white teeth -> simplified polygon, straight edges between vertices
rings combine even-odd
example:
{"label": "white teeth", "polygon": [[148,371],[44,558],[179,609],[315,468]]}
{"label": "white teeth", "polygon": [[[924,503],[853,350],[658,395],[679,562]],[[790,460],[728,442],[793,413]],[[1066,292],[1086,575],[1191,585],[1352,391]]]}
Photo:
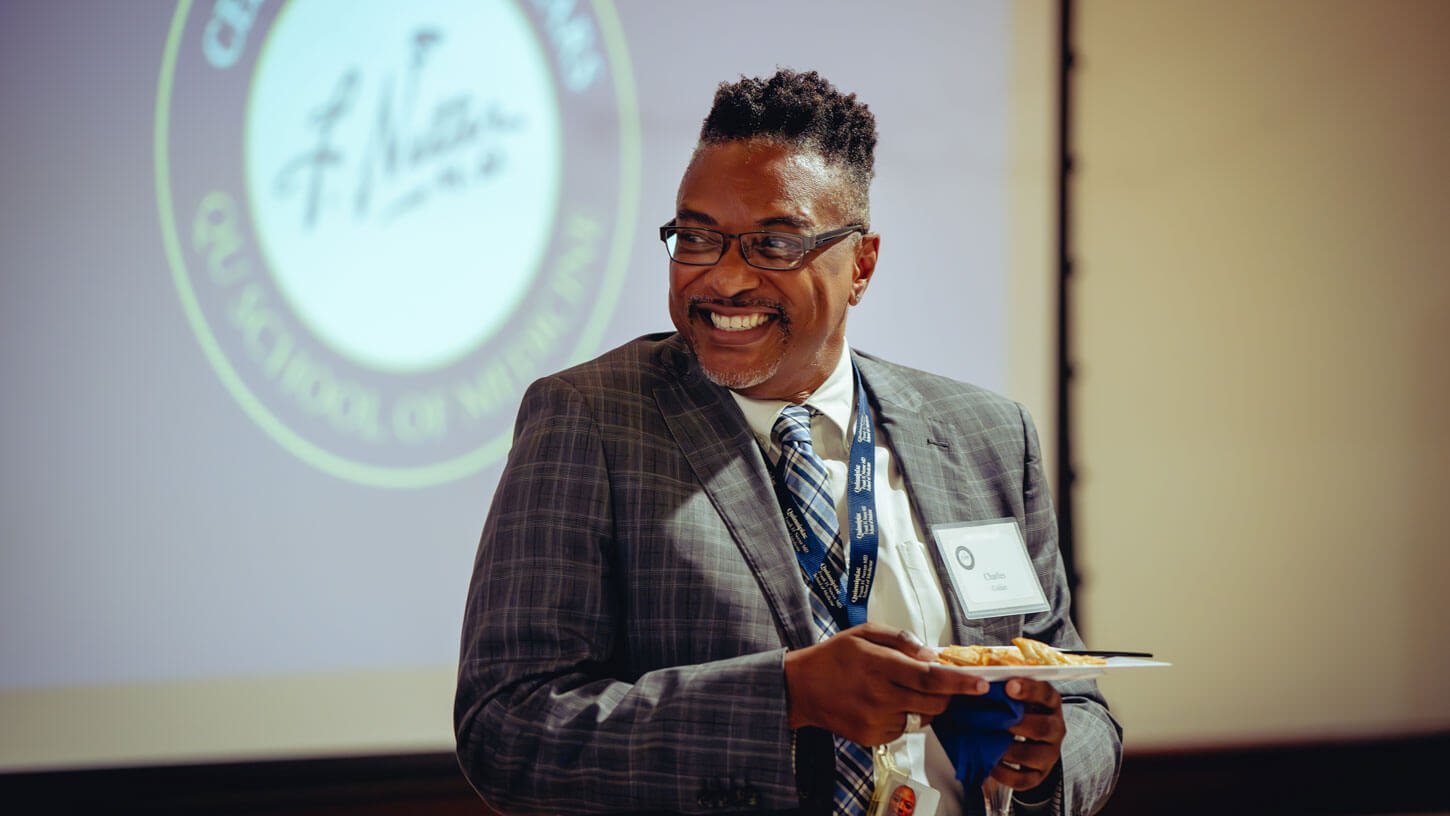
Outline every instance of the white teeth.
{"label": "white teeth", "polygon": [[766,322],[769,318],[768,314],[760,313],[745,315],[735,315],[727,316],[709,312],[710,318],[715,328],[727,331],[742,331],[755,328]]}

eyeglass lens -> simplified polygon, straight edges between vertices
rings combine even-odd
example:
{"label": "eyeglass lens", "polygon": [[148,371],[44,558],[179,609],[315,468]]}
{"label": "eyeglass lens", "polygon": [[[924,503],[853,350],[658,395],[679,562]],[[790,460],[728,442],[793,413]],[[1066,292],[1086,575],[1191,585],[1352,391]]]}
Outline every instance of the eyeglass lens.
{"label": "eyeglass lens", "polygon": [[[805,242],[801,237],[789,233],[753,232],[738,236],[747,260],[753,264],[768,268],[789,268],[799,263],[805,253]],[[665,242],[672,259],[687,264],[713,264],[722,258],[727,244],[725,236],[712,231],[677,227]]]}

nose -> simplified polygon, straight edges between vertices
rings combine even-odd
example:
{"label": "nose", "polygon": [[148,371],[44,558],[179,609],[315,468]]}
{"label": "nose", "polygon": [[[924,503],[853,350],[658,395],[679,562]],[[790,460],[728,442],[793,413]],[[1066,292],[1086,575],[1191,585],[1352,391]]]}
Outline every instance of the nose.
{"label": "nose", "polygon": [[718,297],[729,298],[754,290],[760,285],[763,272],[745,262],[738,238],[733,240],[719,261],[704,270],[705,281],[711,293]]}

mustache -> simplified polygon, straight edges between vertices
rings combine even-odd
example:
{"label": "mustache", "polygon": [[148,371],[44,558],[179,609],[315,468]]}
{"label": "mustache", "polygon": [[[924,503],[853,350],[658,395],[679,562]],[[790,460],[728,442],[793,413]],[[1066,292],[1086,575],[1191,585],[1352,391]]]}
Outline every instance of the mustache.
{"label": "mustache", "polygon": [[691,317],[700,316],[701,306],[716,306],[746,309],[761,309],[774,312],[782,323],[787,322],[788,318],[782,303],[760,298],[714,298],[702,296],[694,296],[688,300],[688,311]]}

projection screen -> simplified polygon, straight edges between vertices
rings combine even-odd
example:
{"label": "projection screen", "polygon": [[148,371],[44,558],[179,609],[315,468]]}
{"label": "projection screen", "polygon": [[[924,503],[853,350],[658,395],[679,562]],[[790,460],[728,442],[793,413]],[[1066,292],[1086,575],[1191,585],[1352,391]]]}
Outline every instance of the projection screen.
{"label": "projection screen", "polygon": [[447,750],[460,621],[471,562],[523,388],[535,378],[649,332],[666,330],[666,258],[655,228],[673,215],[675,189],[717,83],[784,67],[817,70],[873,108],[880,131],[871,226],[883,236],[877,277],[847,331],[853,347],[1012,394],[1050,428],[1055,21],[1047,2],[677,2],[553,0],[18,2],[0,4],[0,196],[3,493],[0,510],[0,771]]}

